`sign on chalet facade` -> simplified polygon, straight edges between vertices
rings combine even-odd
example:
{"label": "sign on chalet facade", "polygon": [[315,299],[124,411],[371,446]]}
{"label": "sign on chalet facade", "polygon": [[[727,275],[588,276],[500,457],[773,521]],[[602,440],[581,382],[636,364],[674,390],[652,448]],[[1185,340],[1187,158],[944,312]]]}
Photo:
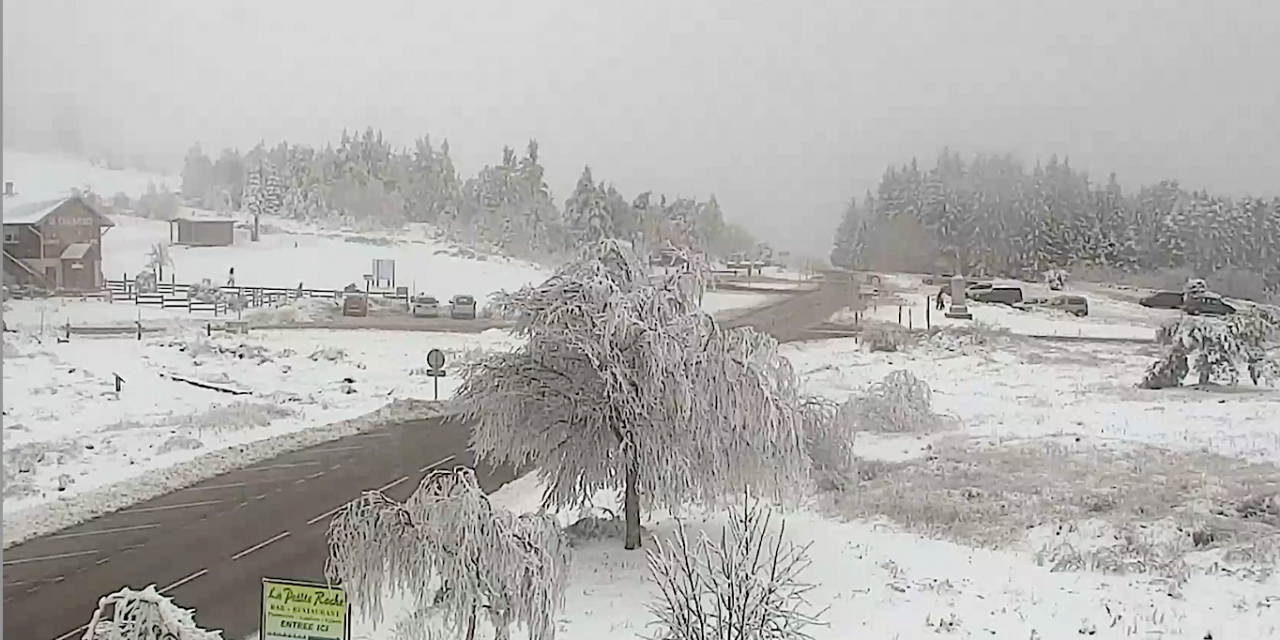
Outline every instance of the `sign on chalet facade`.
{"label": "sign on chalet facade", "polygon": [[3,215],[4,280],[6,284],[28,284],[52,290],[58,289],[84,291],[100,289],[103,284],[102,263],[102,235],[113,223],[77,195],[39,202],[13,203],[6,199]]}

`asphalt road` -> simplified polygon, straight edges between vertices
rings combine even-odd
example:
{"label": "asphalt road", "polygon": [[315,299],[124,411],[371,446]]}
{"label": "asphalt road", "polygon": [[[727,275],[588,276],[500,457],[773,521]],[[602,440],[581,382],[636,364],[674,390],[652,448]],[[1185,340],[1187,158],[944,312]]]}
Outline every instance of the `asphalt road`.
{"label": "asphalt road", "polygon": [[[78,640],[100,597],[126,586],[140,589],[152,583],[182,606],[197,608],[197,621],[206,628],[222,629],[227,640],[239,640],[259,627],[260,579],[266,577],[321,581],[328,552],[325,534],[333,512],[365,490],[380,488],[396,500],[406,499],[430,469],[475,463],[466,448],[469,430],[464,424],[434,419],[397,425],[294,452],[4,550],[4,638],[27,640]],[[493,491],[516,476],[510,469],[480,468],[476,470],[484,490]]]}
{"label": "asphalt road", "polygon": [[[197,621],[205,628],[222,629],[227,640],[239,640],[259,627],[260,580],[264,577],[322,581],[327,552],[326,529],[334,512],[365,490],[379,488],[396,500],[406,499],[430,469],[475,463],[467,448],[468,426],[438,418],[391,426],[288,454],[6,549],[3,556],[4,637],[22,640],[67,640],[80,637],[100,597],[126,586],[140,589],[152,583],[182,606],[197,608]],[[805,330],[821,322],[842,307],[857,303],[855,288],[827,282],[819,290],[792,297],[732,319],[730,326],[752,325],[784,342],[805,337]],[[516,476],[511,469],[480,468],[476,471],[485,491],[493,491]]]}

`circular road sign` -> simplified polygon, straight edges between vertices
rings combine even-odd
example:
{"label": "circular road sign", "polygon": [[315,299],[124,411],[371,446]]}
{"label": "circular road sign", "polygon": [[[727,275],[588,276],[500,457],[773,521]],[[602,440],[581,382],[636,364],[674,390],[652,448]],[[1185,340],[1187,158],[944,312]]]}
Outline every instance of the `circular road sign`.
{"label": "circular road sign", "polygon": [[426,356],[427,363],[432,369],[439,370],[443,368],[445,360],[445,355],[440,349],[431,349]]}

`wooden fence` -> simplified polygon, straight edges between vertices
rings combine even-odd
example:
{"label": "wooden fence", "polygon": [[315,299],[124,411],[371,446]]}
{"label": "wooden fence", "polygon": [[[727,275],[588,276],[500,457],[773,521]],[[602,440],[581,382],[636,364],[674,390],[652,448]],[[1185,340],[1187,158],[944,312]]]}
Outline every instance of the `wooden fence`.
{"label": "wooden fence", "polygon": [[[126,278],[118,280],[106,279],[106,288],[111,300],[133,301],[137,305],[170,309],[186,309],[191,313],[211,313],[216,316],[227,313],[227,302],[206,302],[190,298],[193,285],[171,282],[157,283],[155,293],[138,293],[135,282]],[[340,301],[344,294],[342,290],[324,289],[233,286],[223,286],[218,288],[225,297],[237,298],[243,301],[245,308],[283,305],[302,298],[313,298]],[[396,289],[378,289],[368,291],[369,295],[408,302],[409,296],[407,288],[400,287]]]}

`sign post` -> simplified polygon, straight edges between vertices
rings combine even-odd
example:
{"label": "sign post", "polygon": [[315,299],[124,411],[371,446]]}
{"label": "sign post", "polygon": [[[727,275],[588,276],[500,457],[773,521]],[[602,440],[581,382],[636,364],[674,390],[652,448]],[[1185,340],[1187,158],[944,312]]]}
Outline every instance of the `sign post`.
{"label": "sign post", "polygon": [[428,367],[427,375],[434,378],[434,399],[438,401],[438,383],[440,378],[447,374],[444,370],[445,356],[441,350],[432,348],[426,355]]}
{"label": "sign post", "polygon": [[328,585],[269,578],[262,578],[262,589],[260,640],[349,640],[350,627],[350,607],[342,588]]}

